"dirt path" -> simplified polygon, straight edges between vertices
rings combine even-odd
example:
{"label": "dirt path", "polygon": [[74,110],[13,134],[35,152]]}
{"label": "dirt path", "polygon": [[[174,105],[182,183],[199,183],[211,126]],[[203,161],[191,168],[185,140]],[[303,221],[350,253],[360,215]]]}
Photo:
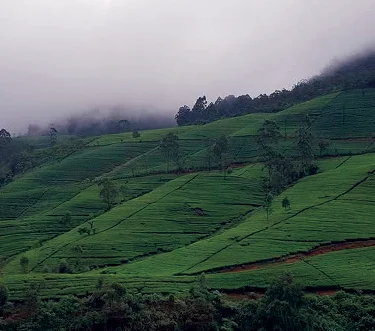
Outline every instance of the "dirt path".
{"label": "dirt path", "polygon": [[344,242],[329,244],[322,245],[318,247],[312,249],[306,253],[292,254],[288,256],[268,261],[257,262],[250,264],[232,268],[226,269],[219,271],[222,273],[233,273],[254,270],[264,267],[269,266],[273,266],[287,263],[288,264],[292,264],[303,260],[307,258],[325,254],[332,252],[345,250],[350,249],[355,249],[360,248],[371,247],[375,246],[375,239],[371,239],[367,240],[349,241]]}
{"label": "dirt path", "polygon": [[[237,241],[232,241],[227,245],[212,254],[199,262],[191,266],[187,269],[182,272],[178,273],[178,275],[184,275],[190,270],[212,258],[228,248],[232,246],[237,245],[243,241],[255,235],[263,232],[297,216],[313,208],[319,207],[323,205],[327,204],[338,199],[347,194],[367,180],[372,175],[375,173],[375,169],[369,172],[368,172],[366,176],[351,186],[350,188],[334,197],[319,203],[305,207],[301,209],[295,213],[270,225],[264,227],[248,234]],[[225,268],[220,267],[209,270],[211,273],[216,272],[238,272],[240,271],[257,269],[261,266],[265,264],[273,263],[277,263],[285,260],[285,257],[281,259],[274,259],[263,261],[253,263],[237,267]],[[298,255],[294,254],[293,257],[297,256],[297,260],[293,262],[299,261]],[[336,245],[340,243],[334,244]]]}
{"label": "dirt path", "polygon": [[[256,299],[254,300],[260,299],[264,297],[266,292],[266,289],[260,290],[262,289],[257,289],[259,290],[250,291],[241,293],[233,291],[234,292],[225,292],[224,294],[226,298],[232,301],[252,300]],[[313,294],[321,296],[333,296],[340,290],[338,289],[323,289],[315,288],[317,289],[313,289],[305,290],[304,293],[307,294]]]}

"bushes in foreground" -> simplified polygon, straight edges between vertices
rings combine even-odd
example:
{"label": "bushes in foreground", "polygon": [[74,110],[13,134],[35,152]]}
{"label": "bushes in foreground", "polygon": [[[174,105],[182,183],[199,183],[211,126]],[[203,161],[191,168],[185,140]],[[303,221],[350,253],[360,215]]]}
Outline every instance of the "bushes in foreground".
{"label": "bushes in foreground", "polygon": [[238,301],[228,300],[223,294],[208,291],[203,283],[197,288],[191,290],[189,294],[178,296],[145,295],[128,293],[122,285],[116,283],[108,285],[98,282],[97,290],[92,294],[82,298],[69,296],[57,301],[41,301],[38,297],[38,287],[31,287],[24,302],[17,304],[4,303],[3,316],[0,320],[0,330],[43,330],[47,331],[68,330],[177,330],[241,330],[245,331],[260,330],[364,330],[375,330],[375,298],[370,295],[356,295],[339,292],[331,297],[304,294],[289,275],[284,275],[272,284],[263,298]]}

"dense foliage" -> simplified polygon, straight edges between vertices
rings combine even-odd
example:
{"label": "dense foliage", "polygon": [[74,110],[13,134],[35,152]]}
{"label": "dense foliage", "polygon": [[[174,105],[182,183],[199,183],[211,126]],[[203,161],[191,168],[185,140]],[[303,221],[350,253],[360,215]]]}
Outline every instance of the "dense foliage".
{"label": "dense foliage", "polygon": [[[0,218],[1,222],[1,280],[6,286],[0,286],[0,329],[11,330],[293,330],[371,330],[373,326],[374,297],[341,293],[329,298],[304,296],[288,275],[273,284],[264,299],[232,302],[219,294],[207,291],[204,281],[188,295],[167,297],[133,294],[140,292],[170,293],[187,292],[196,282],[196,275],[204,271],[210,288],[232,291],[252,287],[266,289],[273,277],[287,271],[292,272],[305,288],[340,288],[350,291],[374,291],[374,205],[371,199],[375,182],[373,133],[375,88],[327,95],[276,114],[253,114],[199,126],[140,132],[141,136],[125,133],[65,144],[59,130],[53,130],[43,147],[34,147],[37,162],[56,161],[27,173],[1,188]],[[39,299],[59,297],[64,294],[78,295],[51,302]],[[219,172],[199,171],[213,168],[221,168],[224,178]],[[42,285],[31,287],[26,294],[25,289],[35,281]],[[334,156],[315,160],[315,155]],[[23,296],[27,300],[8,303],[8,299],[21,300]],[[5,144],[12,140],[3,132]],[[112,282],[124,284],[129,292]],[[329,242],[333,243],[331,248],[338,251],[327,251]],[[102,277],[93,293],[99,273]],[[301,259],[293,259],[296,252],[301,254]],[[240,266],[253,265],[248,271]]]}
{"label": "dense foliage", "polygon": [[29,157],[30,153],[30,149],[25,145],[14,140],[6,129],[1,129],[0,134],[0,186],[6,183],[11,180],[14,175],[21,172],[26,168],[31,167],[33,162]]}
{"label": "dense foliage", "polygon": [[338,91],[353,89],[362,89],[371,87],[375,87],[375,51],[353,58],[330,67],[320,75],[307,80],[303,80],[294,85],[291,90],[285,89],[277,90],[270,94],[262,94],[252,99],[248,94],[236,97],[233,95],[229,95],[224,98],[219,97],[216,101],[208,104],[205,96],[198,98],[192,109],[185,105],[181,107],[175,117],[178,125],[202,124],[214,121],[221,118],[238,116],[249,113],[264,112],[276,112],[287,108],[297,103],[303,102],[319,96]]}
{"label": "dense foliage", "polygon": [[85,140],[79,140],[72,137],[67,141],[58,144],[58,138],[57,131],[55,132],[51,129],[52,134],[48,137],[39,137],[35,141],[24,139],[21,137],[12,138],[9,132],[5,129],[0,129],[0,187],[5,184],[11,181],[13,177],[24,172],[29,169],[33,168],[52,161],[59,161],[66,157],[83,148],[86,142]]}
{"label": "dense foliage", "polygon": [[0,325],[2,330],[42,330],[46,331],[65,330],[200,330],[247,330],[283,330],[287,331],[298,330],[348,330],[375,330],[375,298],[370,295],[356,295],[340,292],[331,297],[326,296],[304,295],[290,275],[285,274],[271,284],[264,297],[259,299],[248,296],[247,300],[233,301],[218,292],[210,292],[205,285],[204,276],[200,276],[199,286],[192,288],[188,295],[178,296],[145,295],[128,293],[124,287],[118,283],[106,284],[99,278],[96,291],[90,295],[82,298],[71,296],[65,297],[59,301],[42,301],[39,297],[39,288],[37,284],[29,288],[23,302],[17,304],[0,301]]}

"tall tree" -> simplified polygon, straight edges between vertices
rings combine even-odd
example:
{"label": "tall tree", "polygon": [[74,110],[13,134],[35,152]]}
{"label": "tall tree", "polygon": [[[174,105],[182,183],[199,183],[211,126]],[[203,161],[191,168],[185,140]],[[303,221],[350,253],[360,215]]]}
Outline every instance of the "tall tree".
{"label": "tall tree", "polygon": [[281,138],[280,128],[275,121],[266,120],[260,128],[258,129],[256,139],[258,145],[262,153],[263,160],[268,173],[267,191],[278,194],[283,186],[288,182],[289,172],[292,168],[291,163],[288,158],[278,151],[278,144]]}
{"label": "tall tree", "polygon": [[109,210],[115,202],[118,195],[118,191],[115,185],[112,181],[108,179],[104,179],[97,185],[101,185],[102,187],[100,194],[101,199],[107,204],[108,208]]}
{"label": "tall tree", "polygon": [[20,259],[20,264],[22,269],[24,273],[27,273],[28,271],[29,260],[28,257],[24,256],[23,255]]}
{"label": "tall tree", "polygon": [[13,174],[10,168],[6,165],[0,165],[0,186],[7,183],[8,182],[12,179]]}
{"label": "tall tree", "polygon": [[226,166],[225,162],[225,158],[226,154],[228,151],[228,142],[227,138],[223,133],[215,142],[212,149],[214,157],[218,162],[222,171],[224,171],[224,176],[225,174],[225,166]]}
{"label": "tall tree", "polygon": [[123,200],[125,200],[128,194],[129,190],[127,185],[128,183],[127,179],[124,184],[120,186],[119,193],[121,196]]}
{"label": "tall tree", "polygon": [[202,96],[204,97],[199,97],[196,101],[195,105],[193,106],[192,111],[194,113],[200,113],[206,109],[207,105],[207,101],[206,96]]}
{"label": "tall tree", "polygon": [[50,143],[51,145],[55,145],[57,142],[57,138],[58,130],[56,128],[52,127],[51,126],[49,133]]}
{"label": "tall tree", "polygon": [[179,139],[177,135],[172,132],[168,132],[162,139],[159,146],[164,155],[166,159],[166,172],[168,173],[170,169],[170,164],[171,160],[177,160],[180,155],[180,147],[178,141]]}
{"label": "tall tree", "polygon": [[292,276],[289,274],[283,274],[280,278],[273,282],[268,289],[265,296],[258,309],[258,317],[262,322],[263,330],[286,330],[290,331],[311,330],[316,330],[312,326],[313,318],[310,317],[307,310],[301,311],[304,302],[303,299],[303,293],[301,289],[293,280]]}
{"label": "tall tree", "polygon": [[213,160],[214,162],[214,157],[213,147],[214,145],[211,139],[208,138],[206,141],[205,158],[206,164],[207,162],[208,171],[211,171]]}
{"label": "tall tree", "polygon": [[295,166],[290,158],[281,153],[270,150],[265,156],[264,164],[268,171],[268,190],[275,194],[279,194],[283,188],[294,181],[298,177],[295,171]]}
{"label": "tall tree", "polygon": [[300,127],[296,133],[296,141],[297,149],[300,161],[300,171],[305,174],[309,173],[311,168],[313,165],[314,156],[313,145],[313,136],[310,127]]}
{"label": "tall tree", "polygon": [[140,133],[136,130],[132,132],[132,137],[135,138],[139,138],[140,137]]}
{"label": "tall tree", "polygon": [[192,124],[192,116],[190,108],[186,105],[180,107],[178,112],[175,116],[175,119],[177,123],[179,126],[188,125]]}
{"label": "tall tree", "polygon": [[5,146],[9,144],[12,140],[11,136],[9,132],[3,128],[3,129],[0,130],[0,148]]}
{"label": "tall tree", "polygon": [[70,225],[68,224],[71,223],[72,219],[71,213],[70,212],[66,212],[61,218],[60,220],[60,224],[62,224],[64,226]]}
{"label": "tall tree", "polygon": [[267,193],[264,200],[263,206],[266,212],[266,217],[267,223],[269,219],[269,215],[272,214],[273,211],[272,206],[273,195],[269,192],[267,192]]}
{"label": "tall tree", "polygon": [[282,206],[286,211],[286,209],[290,209],[290,202],[288,198],[289,197],[284,197],[284,199],[282,201]]}
{"label": "tall tree", "polygon": [[320,157],[322,157],[324,152],[325,151],[326,151],[330,144],[331,143],[327,140],[320,140],[318,144],[319,148]]}
{"label": "tall tree", "polygon": [[258,129],[257,133],[257,137],[256,137],[258,145],[262,147],[264,149],[268,149],[277,144],[279,141],[281,137],[280,129],[276,122],[274,121],[269,120],[265,120],[262,126]]}
{"label": "tall tree", "polygon": [[0,316],[2,316],[2,312],[3,308],[7,302],[8,298],[8,290],[6,286],[2,284],[0,284]]}
{"label": "tall tree", "polygon": [[131,124],[128,120],[124,119],[117,121],[117,129],[118,133],[124,132],[128,132],[131,131]]}

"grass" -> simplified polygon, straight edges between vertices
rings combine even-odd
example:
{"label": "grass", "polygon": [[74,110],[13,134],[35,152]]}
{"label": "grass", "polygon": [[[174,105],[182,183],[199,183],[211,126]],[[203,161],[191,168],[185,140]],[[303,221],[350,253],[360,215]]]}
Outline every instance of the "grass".
{"label": "grass", "polygon": [[[359,204],[353,205],[345,201],[348,194],[353,194],[358,190],[363,190],[361,185],[370,185],[367,194],[371,193],[372,176],[349,192],[344,193],[368,176],[368,171],[374,168],[375,162],[375,154],[353,157],[337,168],[337,161],[332,159],[333,168],[321,174],[304,179],[286,191],[274,201],[273,207],[274,211],[267,223],[265,213],[262,209],[256,210],[246,219],[236,226],[214,236],[168,253],[158,255],[115,269],[119,272],[137,275],[166,274],[195,274],[205,271],[280,257],[295,252],[306,251],[320,244],[332,241],[342,241],[350,239],[375,237],[373,224],[374,206],[370,201],[365,205]],[[259,167],[250,166],[243,169],[238,169],[233,175],[240,173],[248,176],[259,177]],[[292,205],[291,210],[285,211],[280,204],[284,196],[288,196]]]}
{"label": "grass", "polygon": [[160,278],[156,277],[152,279],[146,278],[130,278],[125,276],[113,275],[99,275],[87,273],[88,274],[39,274],[17,275],[7,276],[0,278],[0,281],[6,283],[10,294],[9,300],[19,300],[25,298],[30,287],[31,286],[40,288],[40,298],[60,298],[67,295],[83,295],[91,292],[95,290],[99,277],[107,284],[116,282],[121,283],[126,283],[127,290],[132,292],[153,293],[170,293],[185,292],[198,285],[197,277],[164,277]]}
{"label": "grass", "polygon": [[[236,243],[228,241],[228,247],[205,260],[188,271],[194,273],[221,267],[252,262],[259,260],[268,259],[288,254],[294,251],[302,251],[313,247],[319,242],[341,241],[357,238],[370,238],[375,236],[375,231],[373,225],[373,216],[375,212],[375,205],[370,202],[363,204],[351,204],[344,201],[348,190],[368,176],[368,171],[374,169],[375,161],[374,154],[354,157],[339,168],[314,176],[303,179],[276,199],[273,204],[274,211],[267,224],[264,210],[249,218],[248,221],[225,233],[226,238],[237,238]],[[285,212],[281,205],[281,201],[286,195],[291,202],[291,210]],[[222,242],[224,238],[218,238]],[[372,194],[370,189],[367,193]]]}
{"label": "grass", "polygon": [[[167,183],[149,193],[125,203],[121,204],[110,211],[93,219],[98,232],[94,235],[83,237],[78,234],[76,229],[66,233],[50,241],[41,247],[26,253],[30,260],[30,270],[39,270],[45,265],[57,265],[61,259],[78,260],[83,264],[91,266],[95,265],[118,264],[142,256],[170,250],[192,243],[209,235],[254,209],[254,204],[261,204],[262,196],[258,194],[260,182],[254,182],[241,177],[231,176],[225,180],[220,173],[206,173],[185,175]],[[20,269],[17,259],[6,267],[5,271],[18,273]],[[202,216],[197,213],[196,207],[204,211]],[[247,200],[252,195],[252,206]],[[76,250],[78,244],[81,249]]]}
{"label": "grass", "polygon": [[[29,191],[5,195],[8,201],[3,206],[9,207],[14,203],[15,207],[19,208],[16,215],[13,209],[4,210],[2,215],[5,219],[0,221],[2,249],[0,253],[0,259],[5,260],[9,257],[18,253],[26,249],[30,249],[41,245],[40,241],[45,241],[61,234],[105,212],[107,206],[101,200],[99,196],[100,187],[95,183],[91,183],[84,185],[75,184],[64,186],[64,193],[59,186],[44,190],[38,190],[34,193]],[[116,179],[115,184],[119,187],[125,185],[126,189],[125,196],[119,197],[118,202],[132,199],[148,193],[157,187],[177,177],[178,176],[171,174],[165,175],[160,175],[129,178],[125,181]],[[70,212],[72,217],[72,222],[63,227],[60,223],[61,218],[66,212]],[[30,199],[31,193],[36,194],[35,199]],[[22,204],[18,201],[25,202]]]}
{"label": "grass", "polygon": [[[370,247],[329,253],[289,264],[267,265],[258,269],[235,273],[220,273],[223,268],[270,261],[331,242],[374,238],[375,193],[375,145],[373,124],[375,120],[375,89],[335,93],[297,105],[278,113],[253,114],[216,121],[206,125],[142,131],[137,139],[129,133],[102,136],[88,140],[71,155],[27,172],[0,189],[0,262],[2,279],[9,287],[13,298],[20,298],[32,282],[44,282],[43,297],[58,297],[65,294],[81,294],[94,288],[98,278],[125,283],[129,289],[147,292],[172,292],[186,290],[196,283],[196,275],[206,272],[209,286],[219,289],[237,289],[245,286],[264,287],[280,272],[290,271],[307,287],[332,286],[356,289],[374,289],[374,249]],[[292,157],[296,154],[293,133],[306,119],[308,115],[313,133],[321,139],[327,139],[330,143],[319,162],[320,174],[304,178],[275,198],[272,205],[273,211],[268,220],[262,207],[263,198],[262,181],[266,174],[259,162],[260,151],[257,146],[255,134],[265,119],[276,120],[284,136],[279,148]],[[221,134],[227,134],[230,153],[225,157],[234,170],[226,179],[218,170],[208,172],[207,148],[209,140]],[[166,160],[158,146],[161,138],[170,131],[178,134],[186,173],[165,174]],[[125,186],[125,193],[118,198],[114,207],[108,211],[100,199],[98,181],[106,177],[111,178],[118,187]],[[64,259],[82,273],[72,275],[44,273],[44,268],[55,270]],[[88,221],[94,221],[95,235],[78,235],[79,226],[89,226]],[[28,274],[22,274],[19,259],[24,255],[29,258]],[[72,216],[72,223],[62,226],[59,220],[68,211]],[[286,195],[291,202],[291,210],[283,210],[281,202]],[[172,162],[171,170],[176,171],[179,167]],[[34,141],[43,148],[43,139]],[[319,153],[316,140],[315,153]]]}
{"label": "grass", "polygon": [[[208,288],[230,291],[242,289],[243,290],[256,288],[265,289],[271,281],[286,272],[293,274],[297,282],[307,288],[330,288],[354,290],[375,290],[375,259],[375,251],[373,247],[333,252],[292,263],[265,267],[254,270],[234,273],[218,273],[205,275]],[[3,276],[0,280],[8,285],[12,300],[24,298],[30,285],[38,285],[41,289],[41,297],[46,298],[57,298],[69,294],[81,295],[94,290],[99,278],[102,278],[105,283],[119,282],[125,284],[128,290],[146,293],[170,293],[183,292],[198,285],[197,277],[189,276],[164,276],[140,277],[118,274],[100,274],[95,271],[83,274],[36,274]]]}
{"label": "grass", "polygon": [[207,283],[211,288],[230,289],[236,289],[250,287],[265,288],[274,279],[283,273],[287,272],[293,274],[297,281],[305,287],[319,288],[320,287],[328,287],[359,290],[375,290],[375,247],[363,248],[333,252],[318,256],[313,257],[294,263],[281,264],[274,266],[270,266],[254,270],[235,273],[219,273],[207,275]]}

